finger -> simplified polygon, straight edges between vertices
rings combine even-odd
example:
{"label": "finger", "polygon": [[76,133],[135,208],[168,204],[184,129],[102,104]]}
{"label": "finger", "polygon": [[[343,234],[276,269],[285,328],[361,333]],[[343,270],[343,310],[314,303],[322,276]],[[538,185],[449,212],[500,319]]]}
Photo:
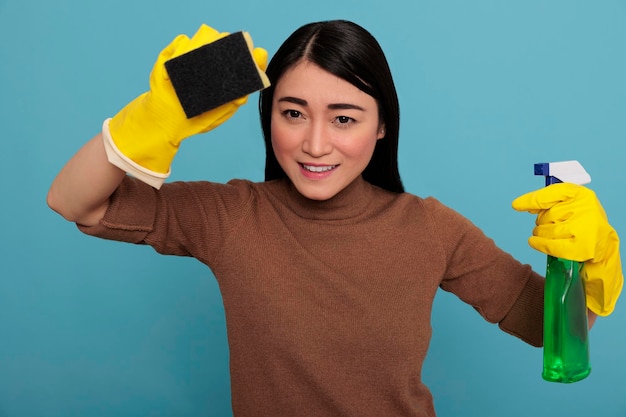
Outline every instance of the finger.
{"label": "finger", "polygon": [[205,127],[201,132],[205,132],[214,128],[220,125],[230,118],[236,111],[240,106],[236,103],[237,99],[202,114],[194,118],[196,123],[201,126],[204,125]]}
{"label": "finger", "polygon": [[164,62],[170,59],[176,55],[177,51],[185,47],[189,43],[189,39],[185,34],[180,34],[166,47],[160,53],[158,58],[160,62]]}
{"label": "finger", "polygon": [[527,193],[515,199],[512,204],[513,208],[518,211],[522,211],[535,212],[542,209],[548,209],[559,203],[571,200],[577,192],[576,187],[580,187],[579,185],[564,183],[560,183],[558,184],[553,184],[547,187],[542,188],[538,190]]}
{"label": "finger", "polygon": [[196,32],[193,37],[200,37],[208,39],[212,39],[217,37],[220,36],[220,32],[217,30],[205,24],[201,24],[197,31]]}
{"label": "finger", "polygon": [[213,42],[230,34],[226,32],[221,33],[206,24],[202,24],[193,36],[186,52],[192,50],[196,49],[202,46]]}
{"label": "finger", "polygon": [[571,206],[571,205],[566,202],[562,203],[555,204],[552,208],[543,210],[539,210],[535,223],[537,226],[542,225],[560,223],[566,222],[570,220],[574,215],[574,211]]}
{"label": "finger", "polygon": [[[593,274],[595,271],[588,271],[596,265],[585,264],[583,271],[584,271],[583,275],[585,279],[585,288],[587,296],[587,300],[588,308],[593,311],[598,315],[605,316],[611,313],[615,302],[613,299],[612,295],[616,292],[614,288],[607,288],[604,280],[600,277]],[[589,296],[593,293],[593,297]]]}
{"label": "finger", "polygon": [[237,106],[241,106],[247,103],[248,99],[248,95],[241,97],[233,101],[233,103]]}
{"label": "finger", "polygon": [[[582,258],[576,253],[576,245],[573,239],[549,239],[536,236],[531,236],[528,240],[529,245],[536,250],[551,256],[581,262],[588,260],[584,258]],[[573,257],[572,254],[575,254]],[[578,259],[571,259],[576,258]]]}
{"label": "finger", "polygon": [[268,57],[268,52],[263,48],[258,47],[253,49],[253,57],[255,61],[259,68],[263,71],[265,71],[267,67]]}
{"label": "finger", "polygon": [[587,295],[587,303],[589,308],[597,314],[603,316],[607,316],[613,312],[616,303],[622,291],[624,281],[621,266],[621,262],[618,257],[617,262],[609,265],[597,263],[586,262],[583,268],[582,275],[585,280],[585,287]]}
{"label": "finger", "polygon": [[164,64],[173,57],[177,55],[179,50],[184,48],[189,43],[189,39],[186,35],[182,34],[176,37],[172,42],[161,51],[150,75],[150,85],[152,90],[159,88],[155,86],[162,84],[162,80],[169,80],[169,75]]}
{"label": "finger", "polygon": [[572,230],[567,223],[558,223],[554,224],[539,225],[533,229],[533,236],[540,238],[551,239],[571,239],[575,237],[575,232],[574,234]]}

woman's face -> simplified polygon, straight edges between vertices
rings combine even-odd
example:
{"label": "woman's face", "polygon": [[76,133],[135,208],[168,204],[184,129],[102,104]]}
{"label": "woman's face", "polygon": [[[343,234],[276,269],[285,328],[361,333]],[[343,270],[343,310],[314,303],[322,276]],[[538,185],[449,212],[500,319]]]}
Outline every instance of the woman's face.
{"label": "woman's face", "polygon": [[333,197],[361,175],[371,159],[377,140],[384,137],[384,126],[379,122],[377,102],[373,98],[346,81],[307,61],[302,61],[287,71],[277,82],[273,98],[271,120],[271,135],[273,149],[278,162],[299,192],[305,197],[315,200],[325,200]]}

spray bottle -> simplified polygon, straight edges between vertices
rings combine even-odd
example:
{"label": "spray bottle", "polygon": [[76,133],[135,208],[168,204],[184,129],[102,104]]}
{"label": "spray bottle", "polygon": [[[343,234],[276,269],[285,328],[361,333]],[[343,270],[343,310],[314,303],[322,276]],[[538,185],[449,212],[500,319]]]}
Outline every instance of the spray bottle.
{"label": "spray bottle", "polygon": [[[588,322],[584,283],[580,277],[581,263],[575,261],[558,258],[548,255],[544,299],[544,322],[543,379],[551,382],[572,383],[586,378],[590,372],[588,337]],[[561,182],[569,182],[583,185],[590,182],[591,178],[578,161],[565,161],[563,162],[543,163],[535,164],[535,175],[543,175],[546,179],[546,186]]]}

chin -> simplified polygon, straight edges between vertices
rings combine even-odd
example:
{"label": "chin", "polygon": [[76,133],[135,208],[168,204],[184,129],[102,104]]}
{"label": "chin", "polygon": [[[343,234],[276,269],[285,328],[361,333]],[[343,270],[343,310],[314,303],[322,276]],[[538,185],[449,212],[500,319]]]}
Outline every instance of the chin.
{"label": "chin", "polygon": [[301,192],[302,195],[308,199],[316,201],[323,201],[331,199],[336,194],[322,193],[316,193],[318,192],[313,193],[309,192],[310,193],[305,193]]}
{"label": "chin", "polygon": [[301,195],[308,199],[316,201],[323,201],[328,200],[334,197],[338,193],[327,189],[322,188],[318,190],[311,187],[305,186],[304,187],[300,186],[296,186],[296,188]]}

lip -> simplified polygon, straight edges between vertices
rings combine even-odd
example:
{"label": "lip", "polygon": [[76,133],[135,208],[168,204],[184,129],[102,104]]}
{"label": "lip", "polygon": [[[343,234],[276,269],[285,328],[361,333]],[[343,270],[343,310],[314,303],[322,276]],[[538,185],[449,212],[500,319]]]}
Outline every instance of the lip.
{"label": "lip", "polygon": [[[311,179],[318,180],[326,178],[330,176],[335,172],[339,165],[318,164],[308,163],[298,163],[301,172],[304,177]],[[305,168],[307,167],[311,167],[318,170],[316,171]]]}

